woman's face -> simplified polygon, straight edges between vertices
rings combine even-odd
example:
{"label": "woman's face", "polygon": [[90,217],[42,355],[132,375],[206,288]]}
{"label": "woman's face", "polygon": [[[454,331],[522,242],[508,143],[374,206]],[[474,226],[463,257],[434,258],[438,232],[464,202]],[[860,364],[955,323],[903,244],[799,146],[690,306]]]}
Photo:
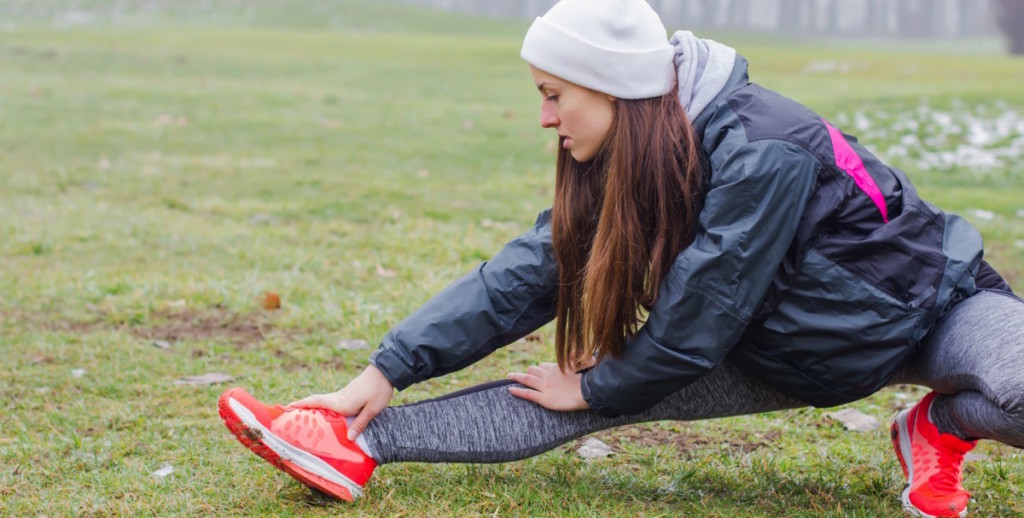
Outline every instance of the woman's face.
{"label": "woman's face", "polygon": [[554,128],[563,139],[563,147],[570,152],[574,159],[580,162],[587,162],[597,154],[607,138],[614,118],[613,97],[572,83],[530,66],[530,70],[535,83],[543,98],[541,106],[540,125],[545,128]]}

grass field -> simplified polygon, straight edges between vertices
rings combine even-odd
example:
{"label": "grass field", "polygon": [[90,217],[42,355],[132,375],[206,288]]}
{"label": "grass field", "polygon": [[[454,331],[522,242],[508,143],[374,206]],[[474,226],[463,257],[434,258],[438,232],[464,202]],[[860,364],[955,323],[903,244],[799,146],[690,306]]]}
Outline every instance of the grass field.
{"label": "grass field", "polygon": [[[895,387],[852,406],[883,421],[879,430],[855,434],[816,408],[695,423],[664,423],[597,434],[617,449],[609,459],[587,462],[568,446],[527,461],[501,465],[397,465],[381,467],[356,505],[338,505],[313,494],[241,448],[216,417],[215,398],[227,385],[182,385],[176,379],[223,372],[264,400],[281,402],[341,386],[364,366],[369,351],[338,349],[339,339],[363,339],[373,345],[393,323],[528,227],[552,197],[554,137],[537,126],[538,97],[517,51],[527,22],[483,20],[370,1],[144,2],[129,10],[114,1],[0,1],[0,502],[0,515],[444,515],[898,516],[902,475],[890,450],[886,425],[895,411],[925,393],[919,387]],[[1024,63],[986,50],[949,52],[950,44],[903,49],[875,43],[863,50],[848,42],[807,43],[720,35],[752,60],[752,78],[811,106],[908,171],[928,200],[968,217],[986,236],[989,260],[1024,291]],[[965,470],[977,517],[1024,514],[1024,460],[1012,448],[984,442]],[[551,333],[546,329],[461,372],[398,393],[395,402],[408,402],[462,388],[553,357]],[[281,310],[262,310],[258,299],[268,290],[281,294]],[[168,464],[173,475],[153,475]]]}

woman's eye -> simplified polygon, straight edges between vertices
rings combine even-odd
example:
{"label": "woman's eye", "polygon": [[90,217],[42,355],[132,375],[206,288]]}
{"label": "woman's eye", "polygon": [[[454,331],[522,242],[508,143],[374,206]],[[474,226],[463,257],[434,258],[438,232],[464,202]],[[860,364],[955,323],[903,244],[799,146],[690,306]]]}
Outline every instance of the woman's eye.
{"label": "woman's eye", "polygon": [[546,100],[554,102],[557,101],[558,97],[558,95],[554,94],[547,96]]}

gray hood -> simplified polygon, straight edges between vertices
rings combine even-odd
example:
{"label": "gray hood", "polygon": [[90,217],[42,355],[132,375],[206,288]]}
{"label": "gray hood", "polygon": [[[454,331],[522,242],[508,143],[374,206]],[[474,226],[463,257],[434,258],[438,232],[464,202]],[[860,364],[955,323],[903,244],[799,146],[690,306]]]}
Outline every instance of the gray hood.
{"label": "gray hood", "polygon": [[736,51],[732,48],[708,39],[697,38],[691,31],[677,31],[669,42],[675,49],[674,59],[677,72],[680,101],[691,121],[697,117],[724,88],[733,70],[736,59]]}

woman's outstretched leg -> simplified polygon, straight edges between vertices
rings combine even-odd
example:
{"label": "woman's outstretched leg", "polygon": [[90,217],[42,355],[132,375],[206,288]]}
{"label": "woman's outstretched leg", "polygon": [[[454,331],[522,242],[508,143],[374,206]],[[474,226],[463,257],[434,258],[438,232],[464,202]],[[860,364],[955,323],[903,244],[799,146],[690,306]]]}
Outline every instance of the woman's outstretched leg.
{"label": "woman's outstretched leg", "polygon": [[643,413],[611,419],[601,417],[589,410],[568,412],[551,411],[531,402],[512,396],[508,391],[509,382],[495,382],[467,389],[435,399],[384,409],[362,433],[375,459],[380,463],[403,462],[463,462],[486,463],[511,461],[533,456],[595,431],[628,424],[664,420],[682,420],[687,421],[757,413],[806,406],[741,373],[736,367],[725,361],[696,382],[672,395]]}

